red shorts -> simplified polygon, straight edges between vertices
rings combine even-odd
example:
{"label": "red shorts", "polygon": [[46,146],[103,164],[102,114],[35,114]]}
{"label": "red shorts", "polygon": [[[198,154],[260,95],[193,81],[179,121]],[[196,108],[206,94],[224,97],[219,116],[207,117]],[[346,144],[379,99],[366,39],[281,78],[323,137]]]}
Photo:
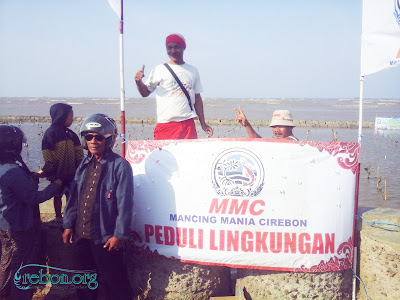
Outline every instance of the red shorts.
{"label": "red shorts", "polygon": [[193,119],[189,119],[184,121],[180,122],[158,123],[154,131],[154,136],[155,140],[182,139],[197,139],[197,134],[195,124]]}

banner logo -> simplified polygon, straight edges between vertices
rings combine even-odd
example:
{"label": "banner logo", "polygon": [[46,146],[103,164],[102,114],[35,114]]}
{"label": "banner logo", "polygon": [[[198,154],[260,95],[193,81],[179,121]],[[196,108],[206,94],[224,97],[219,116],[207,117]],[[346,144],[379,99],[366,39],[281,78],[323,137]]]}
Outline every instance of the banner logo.
{"label": "banner logo", "polygon": [[[26,290],[46,285],[49,281],[52,285],[52,288],[59,289],[77,289],[88,288],[92,290],[98,288],[97,275],[94,270],[71,270],[58,268],[36,264],[21,265],[14,276],[14,283],[18,289]],[[48,274],[46,269],[53,270],[53,274]]]}
{"label": "banner logo", "polygon": [[225,196],[232,196],[255,197],[261,192],[264,185],[264,168],[259,158],[249,150],[240,148],[233,148],[224,151],[218,155],[212,166],[212,182],[214,190],[218,195]]}

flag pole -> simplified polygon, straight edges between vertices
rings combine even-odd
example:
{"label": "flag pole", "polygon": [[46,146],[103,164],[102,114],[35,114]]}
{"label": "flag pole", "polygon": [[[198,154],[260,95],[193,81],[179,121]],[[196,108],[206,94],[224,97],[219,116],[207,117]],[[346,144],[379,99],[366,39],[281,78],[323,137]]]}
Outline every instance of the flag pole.
{"label": "flag pole", "polygon": [[[352,266],[353,274],[357,274],[358,257],[358,236],[356,233],[357,223],[356,218],[358,207],[359,182],[360,163],[358,164],[357,172],[356,187],[355,204],[354,209],[353,232],[353,264]],[[359,121],[358,136],[358,140],[359,148],[361,148],[362,133],[363,113],[363,94],[364,76],[360,76],[360,83],[359,106]],[[352,285],[352,300],[355,300],[356,298],[357,279],[356,276],[353,276]]]}
{"label": "flag pole", "polygon": [[125,158],[126,150],[126,145],[125,124],[125,99],[124,78],[124,66],[123,45],[123,0],[121,0],[121,8],[120,29],[120,37],[119,41],[120,55],[120,95],[121,117],[121,156]]}
{"label": "flag pole", "polygon": [[359,119],[358,138],[358,143],[361,147],[362,130],[363,116],[363,90],[364,80],[364,76],[361,76],[360,79],[360,84],[359,109]]}
{"label": "flag pole", "polygon": [[[357,274],[358,257],[358,236],[356,233],[357,223],[356,218],[358,207],[359,180],[360,164],[358,164],[357,173],[356,185],[355,202],[354,210],[353,231],[353,262],[352,269],[354,275]],[[362,130],[363,116],[363,88],[364,76],[360,76],[360,83],[359,106],[359,113],[358,144],[361,149]],[[357,278],[353,275],[352,286],[352,300],[356,299]]]}
{"label": "flag pole", "polygon": [[[352,284],[352,300],[356,300],[357,296],[356,291],[357,293],[357,276],[356,278],[358,263],[358,243],[357,224],[356,217],[358,213],[358,202],[359,188],[360,166],[360,162],[358,165],[356,179],[356,185],[355,202],[354,209],[353,232],[353,260],[352,269],[353,273]],[[359,100],[359,117],[358,138],[359,152],[361,147],[362,134],[363,118],[363,93],[364,79],[362,68],[363,60],[361,59],[360,77]],[[362,46],[361,48],[361,56],[362,58]],[[362,43],[362,35],[361,37],[361,45]]]}

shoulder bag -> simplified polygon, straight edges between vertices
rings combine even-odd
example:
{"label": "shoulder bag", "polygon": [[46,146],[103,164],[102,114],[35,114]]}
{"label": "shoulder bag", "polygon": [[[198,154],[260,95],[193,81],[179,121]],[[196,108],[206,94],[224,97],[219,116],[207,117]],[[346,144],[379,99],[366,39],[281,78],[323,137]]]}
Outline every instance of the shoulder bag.
{"label": "shoulder bag", "polygon": [[182,90],[185,94],[188,100],[189,106],[192,111],[193,111],[192,105],[191,103],[190,96],[188,92],[179,79],[175,73],[168,64],[169,63],[165,63],[164,65],[170,72],[176,81],[179,85]]}

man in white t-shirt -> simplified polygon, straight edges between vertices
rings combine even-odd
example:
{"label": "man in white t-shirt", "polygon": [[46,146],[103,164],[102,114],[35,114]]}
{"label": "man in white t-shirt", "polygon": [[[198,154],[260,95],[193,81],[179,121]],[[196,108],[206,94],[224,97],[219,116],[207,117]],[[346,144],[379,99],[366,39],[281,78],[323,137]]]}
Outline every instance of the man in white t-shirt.
{"label": "man in white t-shirt", "polygon": [[157,65],[150,73],[145,83],[141,82],[144,75],[144,66],[136,73],[135,78],[136,84],[139,92],[143,97],[147,97],[154,91],[156,95],[157,111],[157,125],[154,131],[154,136],[156,140],[169,139],[197,139],[197,134],[194,119],[198,118],[202,128],[210,138],[213,133],[213,129],[205,123],[203,106],[203,102],[201,97],[202,87],[198,70],[193,66],[185,63],[183,59],[183,53],[186,47],[185,39],[180,34],[171,34],[166,39],[166,45],[167,53],[170,59],[168,66],[171,68],[187,91],[190,101],[172,74],[164,64]]}

